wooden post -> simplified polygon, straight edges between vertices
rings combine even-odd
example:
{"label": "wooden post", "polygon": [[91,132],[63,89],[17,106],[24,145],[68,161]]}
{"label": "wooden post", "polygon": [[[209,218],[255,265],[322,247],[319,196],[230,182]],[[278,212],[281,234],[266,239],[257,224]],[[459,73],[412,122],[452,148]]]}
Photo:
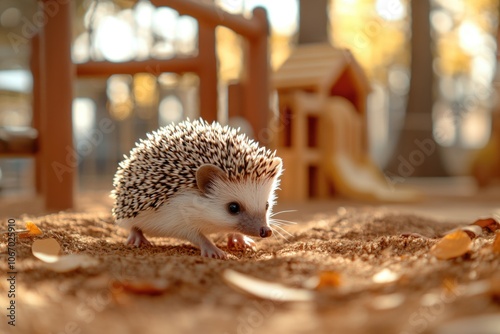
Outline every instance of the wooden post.
{"label": "wooden post", "polygon": [[198,71],[200,80],[199,91],[199,102],[200,116],[207,121],[210,122],[217,120],[217,104],[218,94],[217,65],[215,47],[216,40],[215,35],[215,25],[205,23],[201,20],[199,20],[198,47],[199,57],[199,69]]}
{"label": "wooden post", "polygon": [[34,163],[35,189],[37,194],[43,194],[42,169],[42,162],[39,150],[40,142],[40,122],[41,112],[42,96],[41,73],[40,67],[42,59],[40,56],[41,50],[40,40],[41,38],[40,34],[36,34],[31,40],[31,48],[30,67],[33,79],[32,98],[32,127],[37,130],[39,134],[37,140],[37,150],[35,154]]}
{"label": "wooden post", "polygon": [[271,139],[267,137],[267,131],[262,131],[267,128],[270,120],[269,99],[270,90],[269,77],[268,44],[268,36],[267,17],[265,9],[257,7],[253,11],[253,20],[258,21],[261,25],[266,27],[265,29],[266,33],[248,38],[248,53],[246,56],[246,69],[244,86],[245,116],[253,128],[255,135],[255,139],[264,145],[268,145]]}
{"label": "wooden post", "polygon": [[[40,117],[40,151],[41,155],[43,187],[45,195],[45,206],[48,211],[55,211],[73,208],[73,192],[75,172],[78,162],[78,156],[73,146],[72,135],[72,120],[73,76],[74,68],[71,58],[72,24],[72,0],[66,3],[58,2],[57,12],[50,8],[55,14],[47,20],[42,37],[42,71],[41,75],[44,92]],[[54,5],[53,1],[43,0],[43,6]]]}

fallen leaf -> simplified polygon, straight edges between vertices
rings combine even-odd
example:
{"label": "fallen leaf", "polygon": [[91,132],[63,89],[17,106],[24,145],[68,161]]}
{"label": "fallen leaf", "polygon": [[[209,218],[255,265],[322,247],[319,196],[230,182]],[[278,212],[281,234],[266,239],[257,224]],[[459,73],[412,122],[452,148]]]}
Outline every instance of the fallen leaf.
{"label": "fallen leaf", "polygon": [[482,235],[482,229],[480,226],[476,225],[470,225],[459,228],[463,231],[472,239],[473,239]]}
{"label": "fallen leaf", "polygon": [[35,240],[32,245],[32,252],[34,256],[43,261],[48,263],[52,263],[58,261],[59,257],[60,250],[60,246],[56,239],[52,238],[44,239]]}
{"label": "fallen leaf", "polygon": [[287,301],[291,302],[310,301],[314,299],[315,295],[313,291],[302,289],[291,288],[279,283],[273,283],[262,280],[228,269],[223,272],[222,276],[225,282],[232,287],[260,298],[277,301]]}
{"label": "fallen leaf", "polygon": [[467,225],[458,227],[450,230],[445,233],[444,233],[443,237],[447,235],[451,234],[457,231],[463,231],[472,239],[482,235],[483,231],[481,227],[477,225],[471,224],[472,225]]}
{"label": "fallen leaf", "polygon": [[372,278],[372,280],[376,283],[390,283],[396,281],[400,276],[396,273],[386,268],[375,274]]}
{"label": "fallen leaf", "polygon": [[470,225],[476,225],[481,227],[482,228],[487,228],[492,232],[496,231],[496,230],[500,229],[500,224],[493,218],[483,218],[485,219],[480,219],[476,220],[473,224]]}
{"label": "fallen leaf", "polygon": [[33,236],[41,235],[44,233],[32,222],[28,222],[25,224],[26,230],[19,234],[19,237],[23,238]]}
{"label": "fallen leaf", "polygon": [[169,284],[164,280],[157,279],[155,280],[131,281],[116,281],[112,283],[115,288],[122,288],[124,291],[136,294],[159,295],[165,292],[169,288]]}
{"label": "fallen leaf", "polygon": [[27,227],[25,228],[29,230],[29,234],[34,235],[40,235],[44,233],[39,229],[37,225],[32,222],[27,222],[25,226]]}
{"label": "fallen leaf", "polygon": [[467,253],[470,249],[472,242],[471,238],[467,234],[467,233],[461,230],[456,231],[446,235],[433,246],[429,253],[439,259],[444,260],[455,258],[463,255]]}
{"label": "fallen leaf", "polygon": [[59,243],[53,238],[49,238],[47,239],[41,239],[33,241],[32,250],[33,255],[44,262],[45,262],[45,267],[51,270],[62,273],[63,272],[68,272],[80,268],[86,268],[94,266],[98,264],[98,260],[86,254],[81,254],[59,255],[61,249]]}
{"label": "fallen leaf", "polygon": [[500,254],[500,231],[497,231],[496,234],[495,238],[492,245],[492,249],[493,253]]}

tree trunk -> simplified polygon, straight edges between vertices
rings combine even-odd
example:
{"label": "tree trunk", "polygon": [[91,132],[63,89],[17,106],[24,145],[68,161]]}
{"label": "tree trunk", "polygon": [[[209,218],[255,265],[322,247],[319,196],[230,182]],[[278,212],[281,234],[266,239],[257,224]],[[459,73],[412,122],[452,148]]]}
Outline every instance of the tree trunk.
{"label": "tree trunk", "polygon": [[399,140],[390,162],[387,168],[388,174],[404,178],[426,176],[426,177],[447,175],[442,163],[439,148],[433,137],[432,117],[433,99],[433,71],[432,64],[433,60],[431,48],[430,15],[430,0],[412,0],[411,5],[412,27],[411,52],[411,74],[409,95],[404,124],[401,130]]}
{"label": "tree trunk", "polygon": [[327,33],[329,25],[327,12],[328,6],[328,0],[300,0],[299,21],[299,30],[298,43],[301,44],[328,42],[328,33]]}

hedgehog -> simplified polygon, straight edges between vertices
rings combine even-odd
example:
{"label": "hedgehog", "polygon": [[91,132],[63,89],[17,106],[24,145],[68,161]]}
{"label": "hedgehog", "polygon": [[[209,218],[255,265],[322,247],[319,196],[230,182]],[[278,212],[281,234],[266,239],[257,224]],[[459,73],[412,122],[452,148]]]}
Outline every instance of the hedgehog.
{"label": "hedgehog", "polygon": [[147,134],[147,139],[141,139],[119,165],[113,181],[114,188],[110,196],[114,199],[112,214],[118,226],[130,230],[126,244],[138,247],[151,245],[145,236],[170,237],[187,240],[200,249],[202,256],[223,259],[227,258],[227,254],[216,246],[207,236],[214,233],[228,233],[228,248],[242,249],[255,248],[255,243],[250,236],[265,238],[272,235],[270,220],[272,210],[276,198],[275,194],[282,171],[282,161],[275,152],[265,148],[236,129],[215,122],[209,123],[201,119],[192,121],[188,120],[176,124],[171,124]]}

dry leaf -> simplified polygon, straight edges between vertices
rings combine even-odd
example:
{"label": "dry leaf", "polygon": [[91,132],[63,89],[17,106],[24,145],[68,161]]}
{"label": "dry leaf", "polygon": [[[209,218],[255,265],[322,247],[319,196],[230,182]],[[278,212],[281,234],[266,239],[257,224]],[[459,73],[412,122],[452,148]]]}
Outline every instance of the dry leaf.
{"label": "dry leaf", "polygon": [[483,218],[485,219],[480,219],[476,220],[473,224],[470,225],[476,225],[481,227],[482,228],[487,228],[491,231],[493,232],[500,228],[500,224],[493,218]]}
{"label": "dry leaf", "polygon": [[457,231],[463,231],[471,238],[469,239],[473,239],[482,235],[483,231],[481,227],[477,225],[471,224],[472,225],[461,226],[448,231],[449,232],[444,233],[443,237],[447,235],[451,234]]}
{"label": "dry leaf", "polygon": [[45,262],[45,267],[56,272],[68,272],[80,268],[85,268],[94,266],[98,264],[97,260],[85,254],[81,254],[59,255],[61,249],[59,243],[53,238],[35,240],[32,246],[32,252],[35,257]]}
{"label": "dry leaf", "polygon": [[312,291],[304,289],[289,288],[282,284],[269,282],[245,275],[235,271],[228,269],[224,271],[222,276],[226,283],[232,287],[260,298],[277,301],[309,301],[313,300],[315,295]]}
{"label": "dry leaf", "polygon": [[470,225],[459,228],[463,231],[472,239],[473,239],[482,235],[482,229],[480,226],[476,225]]}
{"label": "dry leaf", "polygon": [[20,238],[24,238],[34,236],[42,235],[44,233],[32,222],[27,222],[25,225],[26,229],[27,230],[22,232],[24,233],[20,233],[19,236]]}
{"label": "dry leaf", "polygon": [[37,225],[36,225],[32,222],[27,222],[25,226],[26,226],[26,229],[28,229],[30,235],[34,235],[34,236],[43,234],[43,232],[39,229]]}
{"label": "dry leaf", "polygon": [[169,285],[165,280],[155,279],[157,280],[132,281],[117,281],[113,282],[113,286],[117,288],[122,288],[124,291],[136,294],[159,295],[163,293],[168,289]]}
{"label": "dry leaf", "polygon": [[472,243],[471,239],[467,234],[467,233],[461,230],[458,230],[454,232],[446,235],[433,246],[430,251],[431,254],[439,259],[444,260],[455,258],[463,255],[467,253],[470,248]]}
{"label": "dry leaf", "polygon": [[59,243],[53,238],[46,239],[34,240],[32,247],[32,252],[34,256],[43,261],[48,263],[52,263],[58,261],[59,257],[60,249],[61,249]]}
{"label": "dry leaf", "polygon": [[495,238],[492,245],[492,249],[493,253],[500,254],[500,231],[497,231],[496,234]]}

